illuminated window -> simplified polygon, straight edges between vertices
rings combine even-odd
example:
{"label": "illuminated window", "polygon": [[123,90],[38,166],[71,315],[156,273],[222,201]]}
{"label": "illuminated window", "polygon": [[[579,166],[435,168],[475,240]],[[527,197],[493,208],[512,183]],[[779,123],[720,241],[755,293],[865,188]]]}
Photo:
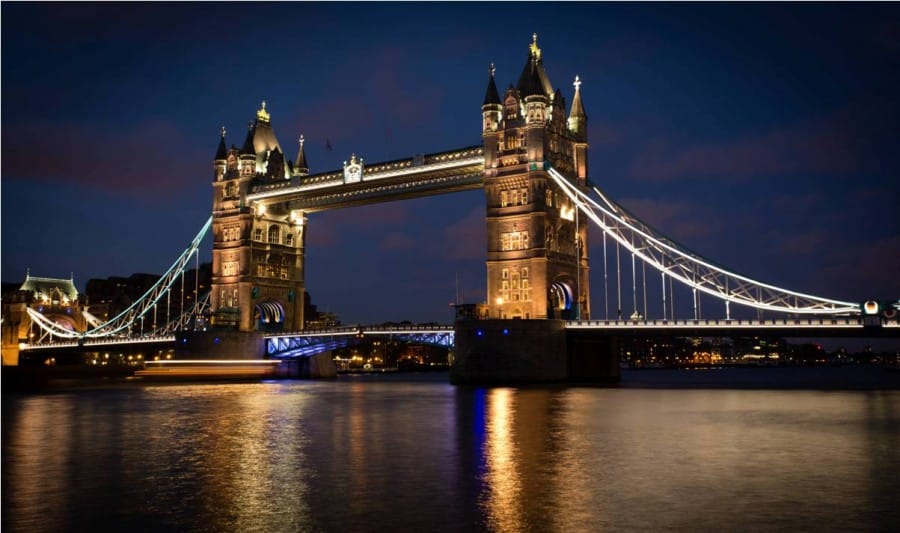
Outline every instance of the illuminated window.
{"label": "illuminated window", "polygon": [[263,239],[263,232],[262,228],[256,228],[254,231],[254,240],[257,241],[262,241]]}
{"label": "illuminated window", "polygon": [[268,230],[268,243],[279,244],[280,242],[280,228],[276,225],[271,225]]}
{"label": "illuminated window", "polygon": [[504,268],[503,270],[502,268],[501,275],[502,279],[508,279],[509,277],[509,269]]}
{"label": "illuminated window", "polygon": [[506,190],[502,190],[504,191],[501,191],[501,207],[505,207],[508,206],[508,194]]}
{"label": "illuminated window", "polygon": [[527,205],[528,203],[528,192],[527,188],[521,190],[521,197],[520,195],[521,201],[521,205]]}
{"label": "illuminated window", "polygon": [[237,274],[238,267],[238,263],[233,261],[223,263],[222,274],[224,276],[233,276]]}
{"label": "illuminated window", "polygon": [[529,235],[527,231],[517,231],[513,232],[501,233],[501,250],[504,251],[523,250],[529,248]]}

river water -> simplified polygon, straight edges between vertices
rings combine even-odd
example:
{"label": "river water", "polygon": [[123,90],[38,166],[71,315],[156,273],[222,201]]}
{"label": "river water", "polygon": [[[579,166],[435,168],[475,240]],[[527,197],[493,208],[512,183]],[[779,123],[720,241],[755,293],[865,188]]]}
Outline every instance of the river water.
{"label": "river water", "polygon": [[[4,532],[73,531],[635,531],[900,531],[900,397],[896,377],[875,376],[877,390],[817,390],[803,387],[761,389],[752,380],[726,375],[713,387],[702,385],[712,374],[634,372],[626,374],[624,384],[614,388],[580,387],[473,388],[448,386],[445,375],[342,376],[335,381],[283,381],[223,384],[125,384],[72,388],[3,397],[2,430],[2,528]],[[752,374],[757,381],[769,369]],[[840,384],[840,368],[831,376]]]}

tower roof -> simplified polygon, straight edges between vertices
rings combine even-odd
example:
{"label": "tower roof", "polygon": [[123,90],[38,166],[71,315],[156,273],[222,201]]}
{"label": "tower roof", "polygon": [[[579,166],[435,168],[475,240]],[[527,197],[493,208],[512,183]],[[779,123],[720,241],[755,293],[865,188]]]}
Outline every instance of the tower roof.
{"label": "tower roof", "polygon": [[294,164],[294,171],[303,174],[308,174],[309,168],[306,157],[304,147],[305,140],[303,135],[301,134],[298,141],[299,143],[299,147],[297,157]]}
{"label": "tower roof", "polygon": [[226,131],[224,125],[221,129],[221,135],[215,158],[217,160],[222,160],[226,159],[227,155],[227,148],[225,143],[225,139]]}
{"label": "tower roof", "polygon": [[573,84],[575,88],[575,93],[570,113],[570,118],[588,119],[584,111],[580,92],[581,80],[576,74],[575,80]]}
{"label": "tower roof", "polygon": [[552,86],[543,66],[541,49],[537,46],[537,35],[535,32],[532,43],[529,46],[529,51],[528,58],[518,81],[517,87],[522,97],[534,95],[542,95],[550,99],[553,93]]}
{"label": "tower roof", "polygon": [[241,155],[249,154],[250,155],[255,155],[254,142],[253,143],[254,135],[255,125],[252,121],[248,125],[248,133],[244,143],[240,151]]}
{"label": "tower roof", "polygon": [[492,62],[489,70],[490,74],[483,105],[500,104],[500,99],[496,85],[494,76],[495,72],[494,64]]}
{"label": "tower roof", "polygon": [[266,102],[262,101],[261,107],[257,112],[257,117],[254,124],[253,133],[253,144],[254,152],[258,157],[263,156],[268,152],[278,148],[280,152],[283,152],[276,138],[270,122],[270,115],[266,109]]}

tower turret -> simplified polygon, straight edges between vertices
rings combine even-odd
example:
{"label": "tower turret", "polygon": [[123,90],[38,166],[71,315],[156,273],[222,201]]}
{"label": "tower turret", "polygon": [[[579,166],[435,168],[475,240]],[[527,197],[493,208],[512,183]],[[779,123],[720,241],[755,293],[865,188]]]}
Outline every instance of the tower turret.
{"label": "tower turret", "polygon": [[253,143],[255,128],[254,122],[250,122],[248,125],[248,132],[244,143],[240,151],[240,173],[242,177],[253,176],[256,174],[256,154]]}
{"label": "tower turret", "polygon": [[214,163],[214,169],[215,173],[214,176],[216,181],[222,180],[226,169],[227,150],[225,142],[226,131],[224,125],[221,129],[220,141],[216,153]]}
{"label": "tower turret", "polygon": [[309,174],[309,168],[306,157],[304,147],[305,140],[303,135],[301,134],[298,139],[299,145],[297,156],[293,166],[293,176],[305,176]]}
{"label": "tower turret", "polygon": [[489,69],[489,79],[484,101],[482,106],[483,118],[483,133],[497,130],[500,124],[502,111],[502,106],[495,82],[494,76],[495,72],[495,68],[492,62]]}
{"label": "tower turret", "polygon": [[572,135],[577,139],[581,141],[586,140],[587,117],[584,111],[580,91],[581,82],[580,78],[576,75],[573,85],[575,89],[575,93],[568,120],[568,127]]}

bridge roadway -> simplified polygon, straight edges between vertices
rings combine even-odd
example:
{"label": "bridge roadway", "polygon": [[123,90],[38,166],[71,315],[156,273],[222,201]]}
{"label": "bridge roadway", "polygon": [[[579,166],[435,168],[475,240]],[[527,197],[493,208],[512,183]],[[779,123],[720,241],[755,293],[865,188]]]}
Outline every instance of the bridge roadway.
{"label": "bridge roadway", "polygon": [[[900,320],[878,321],[868,325],[865,318],[843,318],[751,320],[744,319],[656,320],[639,321],[625,320],[602,320],[570,321],[566,323],[566,330],[573,333],[604,336],[661,335],[695,337],[745,337],[752,336],[794,338],[835,337],[858,338],[900,338]],[[454,325],[414,325],[410,326],[349,326],[324,330],[289,332],[265,335],[268,354],[312,345],[330,338],[361,336],[393,337],[446,346],[453,346]],[[24,344],[19,348],[23,351],[28,351],[159,343],[175,343],[175,335],[152,336],[85,339],[81,342],[72,340],[38,344]]]}

